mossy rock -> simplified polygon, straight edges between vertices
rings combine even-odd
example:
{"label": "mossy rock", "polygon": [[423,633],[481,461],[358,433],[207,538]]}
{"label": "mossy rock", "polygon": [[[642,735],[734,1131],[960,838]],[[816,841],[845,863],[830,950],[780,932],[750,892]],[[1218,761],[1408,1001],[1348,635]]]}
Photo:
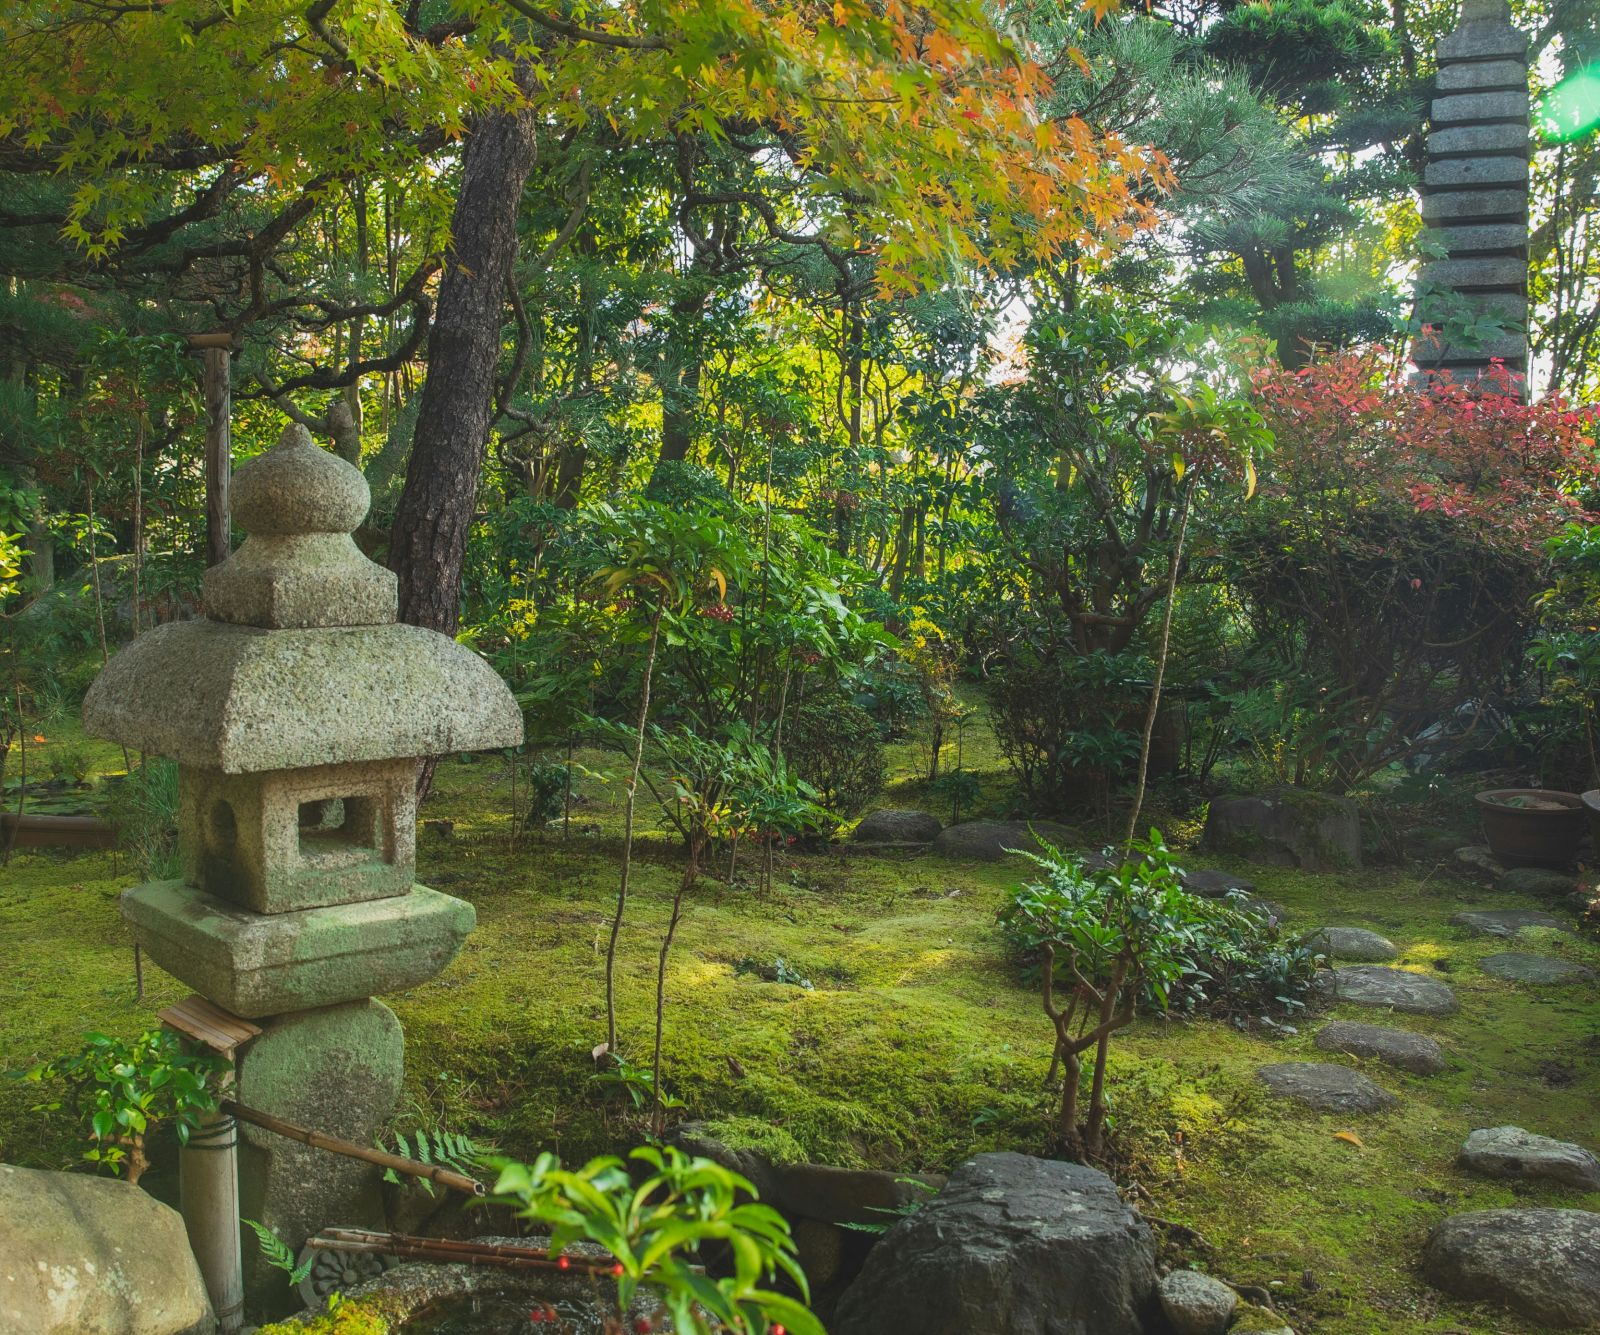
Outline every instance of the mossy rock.
{"label": "mossy rock", "polygon": [[1317,872],[1355,868],[1361,866],[1361,833],[1358,807],[1347,798],[1292,789],[1280,789],[1264,795],[1219,798],[1211,803],[1203,836],[1207,847],[1267,864]]}

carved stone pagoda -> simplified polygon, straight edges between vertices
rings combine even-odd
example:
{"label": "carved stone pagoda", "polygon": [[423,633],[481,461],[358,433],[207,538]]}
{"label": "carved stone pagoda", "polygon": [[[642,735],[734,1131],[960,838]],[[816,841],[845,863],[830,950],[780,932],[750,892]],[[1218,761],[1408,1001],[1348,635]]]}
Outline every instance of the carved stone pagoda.
{"label": "carved stone pagoda", "polygon": [[[1422,267],[1417,290],[1418,315],[1434,334],[1419,338],[1412,354],[1422,376],[1445,370],[1457,381],[1477,380],[1496,358],[1521,377],[1527,372],[1529,168],[1530,146],[1528,38],[1512,25],[1507,0],[1464,0],[1459,25],[1437,46],[1437,92],[1432,104],[1421,208],[1431,258]],[[1502,331],[1473,339],[1465,333],[1484,315],[1496,322]]]}

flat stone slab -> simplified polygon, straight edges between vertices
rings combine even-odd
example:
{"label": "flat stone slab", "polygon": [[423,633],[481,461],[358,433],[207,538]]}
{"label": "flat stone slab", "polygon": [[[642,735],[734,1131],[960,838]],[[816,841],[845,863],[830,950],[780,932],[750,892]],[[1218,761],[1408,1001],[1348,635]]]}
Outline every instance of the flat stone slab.
{"label": "flat stone slab", "polygon": [[1219,899],[1234,891],[1249,895],[1255,894],[1256,886],[1252,881],[1233,873],[1217,869],[1203,869],[1183,872],[1180,878],[1183,888],[1190,893],[1204,898]]}
{"label": "flat stone slab", "polygon": [[1431,1284],[1457,1297],[1500,1303],[1548,1327],[1560,1329],[1594,1329],[1600,1307],[1600,1214],[1570,1209],[1499,1209],[1457,1214],[1435,1228],[1425,1247],[1422,1260],[1423,1275]]}
{"label": "flat stone slab", "polygon": [[1259,1067],[1257,1075],[1273,1093],[1322,1111],[1370,1113],[1380,1111],[1398,1101],[1365,1075],[1346,1066],[1329,1063],[1283,1063]]}
{"label": "flat stone slab", "polygon": [[404,990],[437,975],[452,961],[476,920],[472,904],[417,884],[403,896],[261,916],[174,880],[142,884],[123,893],[122,910],[136,940],[157,965],[229,1011],[248,1018],[276,1015]]}
{"label": "flat stone slab", "polygon": [[1379,934],[1363,928],[1332,926],[1319,929],[1307,936],[1306,942],[1313,948],[1340,959],[1368,962],[1384,962],[1398,958],[1399,951],[1393,943]]}
{"label": "flat stone slab", "polygon": [[1446,1062],[1443,1048],[1431,1037],[1406,1031],[1349,1021],[1330,1021],[1319,1030],[1314,1041],[1319,1049],[1373,1059],[1421,1075],[1437,1074],[1444,1069]]}
{"label": "flat stone slab", "polygon": [[1600,1191],[1600,1159],[1581,1146],[1534,1134],[1513,1125],[1472,1131],[1463,1146],[1458,1159],[1464,1168],[1495,1177],[1550,1181],[1586,1191]]}
{"label": "flat stone slab", "polygon": [[1059,823],[1046,820],[1032,821],[1003,821],[973,820],[946,827],[933,838],[931,850],[935,855],[979,861],[999,861],[1011,852],[1019,850],[1042,852],[1041,840],[1059,849],[1070,850],[1082,840],[1077,831]]}
{"label": "flat stone slab", "polygon": [[1561,959],[1524,952],[1505,952],[1487,957],[1480,962],[1480,969],[1491,976],[1510,981],[1538,984],[1558,985],[1594,980],[1597,976],[1594,970]]}
{"label": "flat stone slab", "polygon": [[1460,926],[1479,934],[1503,937],[1513,937],[1525,930],[1549,928],[1558,929],[1563,926],[1561,920],[1546,912],[1535,910],[1483,910],[1458,912],[1449,920],[1452,925]]}
{"label": "flat stone slab", "polygon": [[1320,985],[1331,989],[1338,1001],[1359,1005],[1386,1008],[1397,1012],[1430,1015],[1449,1015],[1459,1011],[1459,1002],[1453,991],[1441,981],[1420,973],[1378,965],[1353,965],[1332,970],[1329,981]]}
{"label": "flat stone slab", "polygon": [[1570,894],[1577,886],[1578,880],[1576,874],[1538,867],[1510,867],[1498,877],[1497,888],[1503,892],[1511,894],[1522,894],[1549,900],[1559,900]]}

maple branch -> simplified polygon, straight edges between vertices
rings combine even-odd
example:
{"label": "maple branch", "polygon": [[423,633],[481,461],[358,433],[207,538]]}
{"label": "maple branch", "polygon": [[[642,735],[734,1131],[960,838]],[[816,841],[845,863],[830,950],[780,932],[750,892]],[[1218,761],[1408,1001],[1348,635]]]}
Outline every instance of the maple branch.
{"label": "maple branch", "polygon": [[671,45],[666,38],[613,33],[605,30],[586,28],[570,20],[537,8],[523,0],[504,0],[510,7],[547,31],[579,41],[628,50],[667,50]]}

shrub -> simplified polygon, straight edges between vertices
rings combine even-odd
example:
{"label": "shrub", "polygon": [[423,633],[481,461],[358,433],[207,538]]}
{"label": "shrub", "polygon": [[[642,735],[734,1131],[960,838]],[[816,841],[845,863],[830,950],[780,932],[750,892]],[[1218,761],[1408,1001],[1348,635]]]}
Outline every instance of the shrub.
{"label": "shrub", "polygon": [[1069,652],[1022,654],[993,675],[991,686],[992,721],[999,749],[1016,776],[1034,811],[1059,812],[1089,793],[1103,795],[1110,778],[1136,763],[1139,751],[1138,717],[1150,688],[1135,675],[1143,661],[1133,656],[1099,651],[1080,656]]}
{"label": "shrub", "polygon": [[1314,706],[1294,744],[1300,753],[1290,767],[1301,778],[1346,790],[1408,752],[1417,733],[1467,701],[1489,705],[1510,695],[1531,628],[1533,599],[1544,584],[1544,545],[1567,521],[1584,514],[1579,492],[1597,476],[1590,417],[1554,400],[1524,405],[1503,372],[1482,390],[1441,380],[1420,391],[1370,353],[1346,353],[1294,371],[1264,371],[1255,382],[1256,402],[1277,443],[1256,504],[1242,510],[1227,545],[1233,586],[1242,603],[1267,677],[1300,683],[1299,700]]}
{"label": "shrub", "polygon": [[873,717],[841,692],[831,691],[812,697],[792,711],[785,728],[784,750],[793,768],[815,791],[821,804],[841,819],[852,818],[883,790],[887,773],[885,755]]}

